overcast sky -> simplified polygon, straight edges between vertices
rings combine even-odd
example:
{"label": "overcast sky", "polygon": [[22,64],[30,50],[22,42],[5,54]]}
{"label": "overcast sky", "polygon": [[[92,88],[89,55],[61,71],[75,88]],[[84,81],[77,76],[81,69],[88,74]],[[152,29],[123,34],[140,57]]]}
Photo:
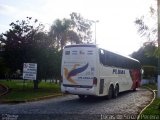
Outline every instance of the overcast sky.
{"label": "overcast sky", "polygon": [[[120,53],[121,54],[128,55],[137,50],[141,47],[144,41],[137,33],[137,30],[134,22],[136,18],[148,14],[150,6],[155,4],[155,0],[0,0],[0,33],[4,32],[9,29],[9,24],[18,20],[24,19],[28,16],[30,16],[37,19],[47,26],[52,24],[55,19],[60,18],[60,19],[65,18],[69,18],[69,13],[75,12],[80,13],[84,18],[92,20],[100,20],[96,25],[97,26],[96,33],[97,44],[105,49]],[[92,29],[94,35],[94,26]],[[94,41],[94,36],[92,40]]]}

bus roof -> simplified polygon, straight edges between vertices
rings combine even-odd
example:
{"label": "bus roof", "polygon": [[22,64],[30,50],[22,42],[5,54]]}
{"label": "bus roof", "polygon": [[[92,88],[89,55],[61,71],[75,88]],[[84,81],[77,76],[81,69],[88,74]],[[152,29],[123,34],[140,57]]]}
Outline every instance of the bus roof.
{"label": "bus roof", "polygon": [[[129,56],[121,55],[122,54],[114,53],[113,51],[112,53],[119,55],[118,55],[126,58],[140,63],[137,59],[135,59]],[[110,51],[111,52],[111,51]]]}
{"label": "bus roof", "polygon": [[78,47],[94,47],[95,49],[96,45],[92,44],[77,44],[75,45],[69,45],[65,46],[65,48]]}
{"label": "bus roof", "polygon": [[[92,44],[76,44],[74,45],[68,45],[64,47],[66,48],[79,47],[91,47],[96,48],[96,47],[100,49],[102,49],[102,48],[96,46],[98,45]],[[113,51],[105,50],[108,51],[112,53],[126,58],[136,62],[140,63],[138,60],[133,58],[129,56],[125,56],[117,53],[112,52]],[[104,50],[106,49],[103,49]]]}

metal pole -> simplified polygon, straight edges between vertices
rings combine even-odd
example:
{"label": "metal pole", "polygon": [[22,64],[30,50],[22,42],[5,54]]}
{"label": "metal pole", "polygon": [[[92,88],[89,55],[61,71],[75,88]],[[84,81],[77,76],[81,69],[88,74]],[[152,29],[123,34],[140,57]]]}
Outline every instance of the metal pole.
{"label": "metal pole", "polygon": [[95,45],[96,43],[96,20],[95,22]]}
{"label": "metal pole", "polygon": [[[160,0],[157,0],[157,10],[158,8],[157,12],[158,18],[157,16],[158,20],[158,47],[160,47]],[[158,78],[157,83],[158,81],[157,85],[158,83],[158,96],[156,97],[160,98],[160,56],[158,56],[158,69],[157,67],[158,71]]]}
{"label": "metal pole", "polygon": [[92,21],[95,25],[95,45],[96,43],[96,23],[100,22],[98,21],[100,20],[93,21],[92,19],[91,23]]}

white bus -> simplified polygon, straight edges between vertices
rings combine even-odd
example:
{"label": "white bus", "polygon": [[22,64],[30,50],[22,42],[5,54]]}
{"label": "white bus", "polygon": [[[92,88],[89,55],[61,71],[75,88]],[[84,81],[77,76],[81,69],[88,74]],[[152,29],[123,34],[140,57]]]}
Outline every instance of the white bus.
{"label": "white bus", "polygon": [[103,49],[99,48],[95,45],[87,44],[81,44],[77,45],[69,45],[64,47],[62,58],[61,74],[62,76],[61,91],[64,93],[69,93],[74,94],[79,96],[79,98],[84,98],[87,96],[108,96],[109,100],[111,98],[116,98],[118,95],[118,93],[123,91],[130,90],[135,90],[138,86],[139,88],[141,77],[141,66],[138,60],[128,57],[123,56]]}

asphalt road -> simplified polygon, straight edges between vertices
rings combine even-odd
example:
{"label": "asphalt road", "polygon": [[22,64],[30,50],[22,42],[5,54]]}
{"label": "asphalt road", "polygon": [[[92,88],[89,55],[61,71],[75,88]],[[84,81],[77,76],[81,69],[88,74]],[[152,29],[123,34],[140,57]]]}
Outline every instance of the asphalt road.
{"label": "asphalt road", "polygon": [[136,119],[136,118],[138,114],[145,106],[147,104],[150,102],[153,96],[151,91],[144,89],[138,89],[136,92],[130,91],[122,93],[115,99],[107,100],[106,98],[102,97],[94,97],[88,98],[84,100],[79,100],[78,96],[74,95],[68,95],[41,101],[24,103],[16,104],[0,104],[0,119],[9,118],[11,118],[17,120],[26,120],[30,119],[39,120],[79,120],[95,120],[100,119],[98,120],[119,119]]}

